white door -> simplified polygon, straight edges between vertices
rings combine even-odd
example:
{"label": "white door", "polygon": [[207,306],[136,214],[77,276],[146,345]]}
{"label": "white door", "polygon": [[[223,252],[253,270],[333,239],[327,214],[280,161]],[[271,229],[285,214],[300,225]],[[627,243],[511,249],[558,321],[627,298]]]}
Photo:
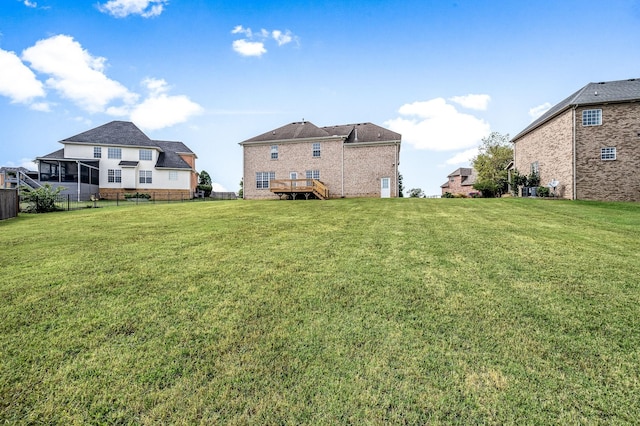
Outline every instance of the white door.
{"label": "white door", "polygon": [[390,198],[391,193],[390,188],[390,178],[386,177],[382,178],[381,179],[381,198]]}
{"label": "white door", "polygon": [[297,178],[297,172],[290,172],[290,178],[292,181],[292,187],[294,187],[296,186],[296,182],[295,181]]}

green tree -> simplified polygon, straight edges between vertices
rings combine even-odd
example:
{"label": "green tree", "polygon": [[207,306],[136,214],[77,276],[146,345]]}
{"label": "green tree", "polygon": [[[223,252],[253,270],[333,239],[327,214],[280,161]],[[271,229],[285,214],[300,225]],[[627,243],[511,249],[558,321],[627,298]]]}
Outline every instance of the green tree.
{"label": "green tree", "polygon": [[409,190],[409,197],[412,198],[423,198],[425,195],[422,189],[420,188],[413,188]]}
{"label": "green tree", "polygon": [[212,188],[212,181],[210,175],[204,170],[202,170],[199,175],[199,183],[197,187],[198,190],[204,191],[205,198],[206,197],[207,197],[211,194]]}
{"label": "green tree", "polygon": [[510,143],[508,134],[503,135],[498,132],[493,132],[487,137],[483,138],[478,155],[473,158],[472,164],[477,174],[476,183],[473,188],[483,191],[483,196],[488,197],[499,196],[508,190],[508,174],[506,167],[513,158],[513,148]]}
{"label": "green tree", "polygon": [[238,196],[239,198],[243,198],[243,178],[241,178],[241,180],[239,184],[240,188],[238,192]]}
{"label": "green tree", "polygon": [[398,176],[398,196],[400,197],[404,197],[404,193],[403,178],[402,174],[399,173]]}

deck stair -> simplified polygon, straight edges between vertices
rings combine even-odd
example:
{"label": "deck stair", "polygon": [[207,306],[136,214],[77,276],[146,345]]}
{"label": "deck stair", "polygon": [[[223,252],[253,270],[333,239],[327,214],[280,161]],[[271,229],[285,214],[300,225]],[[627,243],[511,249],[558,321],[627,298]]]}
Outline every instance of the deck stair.
{"label": "deck stair", "polygon": [[270,181],[270,191],[277,195],[282,199],[295,199],[299,196],[303,196],[307,199],[314,198],[325,200],[329,198],[329,190],[321,181],[314,179],[279,179]]}

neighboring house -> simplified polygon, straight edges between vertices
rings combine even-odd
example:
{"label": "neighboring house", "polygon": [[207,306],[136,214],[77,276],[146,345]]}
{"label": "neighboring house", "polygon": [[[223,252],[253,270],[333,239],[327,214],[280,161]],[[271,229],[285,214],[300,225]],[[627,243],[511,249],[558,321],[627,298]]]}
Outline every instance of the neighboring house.
{"label": "neighboring house", "polygon": [[283,197],[295,198],[299,196],[321,198],[360,197],[398,197],[398,169],[401,139],[401,135],[371,123],[366,123],[319,127],[306,120],[289,124],[239,143],[243,148],[243,194],[245,199],[259,199]]}
{"label": "neighboring house", "polygon": [[90,195],[97,193],[103,198],[122,197],[124,193],[147,193],[159,199],[176,199],[192,197],[197,185],[197,173],[195,167],[196,155],[182,142],[151,140],[131,122],[114,121],[60,141],[64,148],[36,159],[38,166],[38,180],[40,184],[49,183],[55,186],[64,186],[67,193],[77,194],[78,199],[88,199]]}
{"label": "neighboring house", "polygon": [[0,188],[5,189],[17,189],[20,185],[37,178],[37,172],[31,171],[23,167],[11,167],[5,166],[0,168]]}
{"label": "neighboring house", "polygon": [[557,195],[569,199],[624,201],[640,201],[640,93],[640,79],[623,80],[588,84],[553,107],[512,139],[514,146],[514,166],[520,174],[539,173],[541,186],[546,186],[553,180],[558,181]]}
{"label": "neighboring house", "polygon": [[474,190],[473,186],[476,180],[476,171],[472,168],[457,168],[455,171],[448,175],[448,181],[441,186],[441,190],[443,195],[447,192],[451,194],[461,194],[467,196],[475,194],[479,194],[480,191]]}

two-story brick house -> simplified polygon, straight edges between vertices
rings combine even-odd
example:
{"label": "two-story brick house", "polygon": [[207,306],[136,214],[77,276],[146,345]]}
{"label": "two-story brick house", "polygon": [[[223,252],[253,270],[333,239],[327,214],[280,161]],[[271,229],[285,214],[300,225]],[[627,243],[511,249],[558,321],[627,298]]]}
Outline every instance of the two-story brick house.
{"label": "two-story brick house", "polygon": [[398,197],[398,169],[401,139],[401,135],[371,123],[365,123],[318,127],[306,120],[289,124],[241,142],[243,150],[243,194],[245,199],[266,199],[286,195],[294,198],[298,192],[305,192],[311,181],[319,181],[328,192],[324,194],[316,193],[315,198],[366,197]]}
{"label": "two-story brick house", "polygon": [[64,148],[35,159],[38,166],[38,183],[48,183],[54,186],[63,186],[68,193],[77,194],[78,199],[85,199],[98,192],[102,198],[114,198],[128,192],[148,193],[159,199],[173,199],[190,198],[196,189],[197,177],[195,166],[196,155],[182,142],[152,140],[132,123],[123,121],[114,121],[60,141]]}
{"label": "two-story brick house", "polygon": [[529,174],[533,171],[539,174],[542,186],[554,180],[559,182],[557,192],[559,196],[570,199],[622,201],[640,201],[640,103],[640,79],[625,80],[595,83],[590,83],[556,105],[514,137],[514,167],[522,174]]}
{"label": "two-story brick house", "polygon": [[455,194],[461,194],[467,196],[475,194],[479,194],[480,191],[474,190],[473,186],[476,180],[476,171],[472,168],[458,168],[447,176],[448,181],[441,185],[442,196],[446,193]]}

